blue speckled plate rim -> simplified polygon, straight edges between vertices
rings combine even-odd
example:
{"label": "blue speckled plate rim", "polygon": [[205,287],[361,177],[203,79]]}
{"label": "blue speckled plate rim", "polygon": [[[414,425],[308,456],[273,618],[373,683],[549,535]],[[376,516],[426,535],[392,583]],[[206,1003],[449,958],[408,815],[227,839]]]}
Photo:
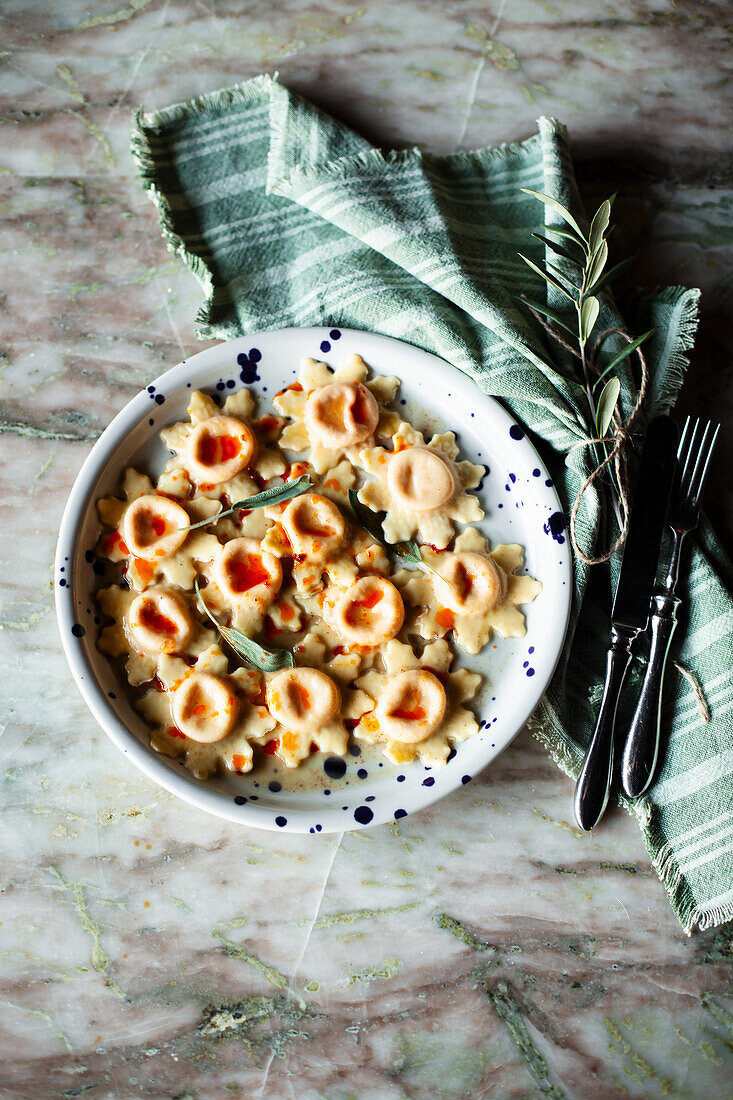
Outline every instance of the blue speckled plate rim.
{"label": "blue speckled plate rim", "polygon": [[[460,757],[429,776],[415,772],[415,781],[401,785],[398,805],[387,804],[384,794],[357,808],[362,814],[345,822],[335,803],[325,806],[316,824],[313,811],[287,807],[287,816],[268,806],[233,798],[209,787],[186,772],[175,771],[168,760],[141,744],[119,716],[97,680],[86,653],[77,609],[88,601],[77,598],[77,572],[85,557],[77,536],[96,485],[126,435],[147,419],[151,421],[151,404],[164,405],[165,395],[188,383],[192,373],[217,376],[224,353],[241,366],[240,379],[248,384],[257,381],[258,356],[250,357],[251,349],[297,335],[301,354],[328,354],[334,338],[356,339],[361,354],[369,361],[370,349],[396,345],[395,353],[450,373],[450,384],[460,397],[461,391],[507,432],[507,440],[517,444],[513,464],[541,471],[543,491],[548,518],[561,512],[561,505],[538,453],[500,402],[483,394],[469,377],[435,355],[389,336],[355,330],[317,327],[267,330],[219,344],[198,353],[172,367],[134,397],[114,418],[93,447],[78,474],[66,504],[60,528],[54,570],[55,601],[61,640],[74,680],[94,717],[115,745],[148,777],[186,802],[229,821],[276,831],[333,832],[369,827],[398,819],[434,803],[470,780],[508,746],[535,709],[555,669],[563,645],[570,614],[572,594],[571,556],[567,544],[553,546],[559,558],[552,567],[565,595],[563,612],[554,624],[554,637],[542,639],[544,654],[524,702],[511,721],[512,729],[491,746],[474,738],[462,744]],[[233,388],[231,376],[227,374],[209,387]],[[358,800],[366,802],[367,784]],[[411,765],[403,770],[410,776]]]}

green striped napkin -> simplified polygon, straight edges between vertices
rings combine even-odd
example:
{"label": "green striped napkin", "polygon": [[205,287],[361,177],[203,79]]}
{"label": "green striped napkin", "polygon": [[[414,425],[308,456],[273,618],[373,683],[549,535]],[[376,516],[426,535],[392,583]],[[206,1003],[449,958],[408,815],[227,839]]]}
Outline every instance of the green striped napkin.
{"label": "green striped napkin", "polygon": [[[581,387],[555,373],[565,354],[516,301],[522,291],[537,299],[546,289],[517,256],[519,250],[543,261],[542,245],[530,236],[546,219],[545,207],[519,190],[524,187],[550,193],[583,218],[565,131],[557,122],[541,118],[538,133],[521,144],[438,157],[412,150],[384,155],[358,136],[265,76],[242,85],[136,119],[132,145],[144,185],[159,208],[163,237],[200,278],[207,298],[197,320],[201,337],[233,337],[256,330],[288,326],[333,325],[377,331],[422,346],[469,374],[483,391],[502,400],[538,444],[568,509],[589,466],[588,448],[574,446],[587,438]],[[678,659],[699,678],[710,704],[713,721],[704,725],[688,682],[670,669],[664,724],[673,731],[661,773],[650,795],[630,807],[637,816],[654,865],[686,930],[713,925],[733,917],[733,715],[731,571],[711,532],[703,529],[684,568],[683,596],[687,617],[678,630]],[[610,585],[616,568],[576,564],[573,618],[558,670],[530,726],[564,771],[576,776],[594,723],[608,638]],[[642,303],[636,331],[658,328],[646,349],[653,381],[646,416],[670,409],[676,397],[696,328],[698,291],[671,288]],[[579,512],[578,535],[585,548],[608,544],[597,496],[589,491]],[[612,303],[604,296],[602,329],[620,322]],[[628,360],[622,378],[624,408],[634,399]],[[622,347],[611,338],[605,349],[609,357]]]}

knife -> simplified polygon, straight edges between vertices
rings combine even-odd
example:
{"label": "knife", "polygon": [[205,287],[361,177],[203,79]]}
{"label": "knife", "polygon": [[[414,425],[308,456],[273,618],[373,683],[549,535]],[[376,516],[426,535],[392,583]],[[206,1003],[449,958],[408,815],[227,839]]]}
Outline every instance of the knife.
{"label": "knife", "polygon": [[662,414],[650,421],[645,435],[627,533],[612,611],[611,644],[607,652],[605,682],[597,721],[575,789],[575,816],[581,829],[588,831],[598,823],[607,806],[613,771],[615,718],[619,697],[631,656],[632,645],[637,636],[647,625],[672,483],[676,465],[676,451],[679,433],[678,425],[668,416]]}

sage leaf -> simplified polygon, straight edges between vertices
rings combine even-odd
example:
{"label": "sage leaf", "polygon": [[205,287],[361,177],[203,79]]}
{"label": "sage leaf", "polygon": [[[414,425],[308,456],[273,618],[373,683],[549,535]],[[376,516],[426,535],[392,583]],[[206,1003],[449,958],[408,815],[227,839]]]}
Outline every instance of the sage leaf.
{"label": "sage leaf", "polygon": [[562,217],[565,222],[571,226],[581,239],[585,240],[582,231],[580,227],[570,212],[557,200],[553,197],[546,194],[522,187],[521,191],[533,196],[553,209]]}
{"label": "sage leaf", "polygon": [[541,234],[533,233],[532,236],[548,247],[553,252],[563,257],[568,261],[579,267],[583,266],[580,260],[572,255],[569,251]]}
{"label": "sage leaf", "polygon": [[599,246],[593,253],[591,257],[586,270],[585,281],[585,286],[592,286],[598,279],[604,270],[608,257],[608,246],[606,241],[602,240]]}
{"label": "sage leaf", "polygon": [[658,329],[653,328],[634,340],[625,347],[615,356],[604,370],[603,375],[609,372],[621,363],[626,358],[630,355],[649,337]]}
{"label": "sage leaf", "polygon": [[588,240],[589,246],[591,253],[595,252],[600,244],[608,227],[610,221],[611,205],[611,201],[607,199],[600,205],[593,218],[589,229]]}
{"label": "sage leaf", "polygon": [[293,668],[295,664],[292,652],[285,650],[268,650],[236,629],[221,625],[207,606],[203,599],[197,577],[194,584],[200,607],[211,621],[224,641],[234,650],[241,659],[261,672],[273,673],[284,668]]}
{"label": "sage leaf", "polygon": [[606,435],[614,413],[621,387],[619,379],[615,376],[606,382],[598,401],[596,412],[596,427],[598,436],[602,438]]}
{"label": "sage leaf", "polygon": [[600,305],[597,298],[593,297],[588,297],[584,301],[580,310],[580,334],[582,343],[586,343],[598,318],[600,310]]}
{"label": "sage leaf", "polygon": [[543,270],[531,260],[519,252],[520,257],[542,278],[561,292],[567,298],[572,301],[572,297],[556,278]]}
{"label": "sage leaf", "polygon": [[349,488],[348,493],[349,503],[360,525],[373,539],[387,551],[393,551],[394,547],[385,540],[382,525],[377,514],[363,504],[359,499],[356,490]]}
{"label": "sage leaf", "polygon": [[423,571],[433,575],[443,580],[441,575],[423,559],[418,545],[414,540],[411,540],[398,544],[395,549],[400,557],[415,565]]}
{"label": "sage leaf", "polygon": [[555,225],[544,225],[543,228],[548,231],[576,244],[587,254],[588,250],[587,244],[583,238],[572,231],[561,228]]}
{"label": "sage leaf", "polygon": [[577,336],[576,332],[564,321],[558,313],[546,306],[528,298],[522,294],[519,299],[532,309],[544,315],[561,327],[572,336]]}
{"label": "sage leaf", "polygon": [[563,280],[575,291],[579,292],[580,288],[575,284],[568,274],[567,274],[550,261],[546,261],[546,267],[559,279]]}
{"label": "sage leaf", "polygon": [[370,536],[388,552],[420,568],[424,571],[439,576],[437,572],[423,560],[417,542],[411,540],[397,544],[390,544],[385,540],[381,521],[378,518],[378,514],[373,512],[360,502],[356,490],[348,489],[348,496],[350,505],[359,523]]}
{"label": "sage leaf", "polygon": [[249,498],[236,502],[227,509],[222,510],[211,517],[178,529],[180,531],[187,531],[207,526],[236,511],[242,509],[250,511],[256,509],[277,504],[301,495],[314,485],[312,481],[307,475],[278,486],[271,487]]}

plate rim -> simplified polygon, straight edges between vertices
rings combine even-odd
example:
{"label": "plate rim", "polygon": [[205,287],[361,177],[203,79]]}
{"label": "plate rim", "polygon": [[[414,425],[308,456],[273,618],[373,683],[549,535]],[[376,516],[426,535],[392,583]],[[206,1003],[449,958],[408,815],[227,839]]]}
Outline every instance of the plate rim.
{"label": "plate rim", "polygon": [[[313,826],[314,810],[287,808],[287,818],[248,800],[239,806],[232,797],[209,787],[186,771],[178,772],[137,739],[112,705],[86,657],[81,638],[72,633],[76,618],[74,555],[76,538],[99,480],[126,435],[150,415],[150,399],[155,391],[168,392],[184,383],[186,373],[197,372],[218,361],[225,347],[236,360],[236,355],[267,337],[298,334],[305,346],[317,346],[334,331],[362,342],[365,360],[370,361],[366,344],[386,342],[432,362],[462,379],[458,386],[468,385],[502,417],[508,430],[515,425],[522,431],[521,444],[531,450],[561,513],[562,505],[553,482],[530,438],[498,398],[484,394],[469,375],[434,353],[399,338],[374,332],[331,325],[266,329],[221,342],[193,354],[169,368],[129,400],[101,433],[83,462],[66,501],[58,535],[54,565],[55,609],[62,645],[72,677],[94,719],[117,748],[151,780],[191,805],[237,824],[278,831],[327,833],[369,828],[397,820],[393,811],[380,813],[378,800],[371,803],[373,815],[368,822],[338,819],[335,805],[322,808],[326,822],[317,829]],[[464,776],[443,790],[441,785],[405,784],[402,817],[425,808],[456,790],[491,764],[514,740],[538,706],[554,674],[564,646],[572,608],[572,556],[569,551],[560,564],[565,576],[564,622],[557,632],[557,648],[545,674],[533,682],[532,701],[521,721],[500,748],[479,765],[470,777]],[[84,559],[77,549],[77,562]]]}

